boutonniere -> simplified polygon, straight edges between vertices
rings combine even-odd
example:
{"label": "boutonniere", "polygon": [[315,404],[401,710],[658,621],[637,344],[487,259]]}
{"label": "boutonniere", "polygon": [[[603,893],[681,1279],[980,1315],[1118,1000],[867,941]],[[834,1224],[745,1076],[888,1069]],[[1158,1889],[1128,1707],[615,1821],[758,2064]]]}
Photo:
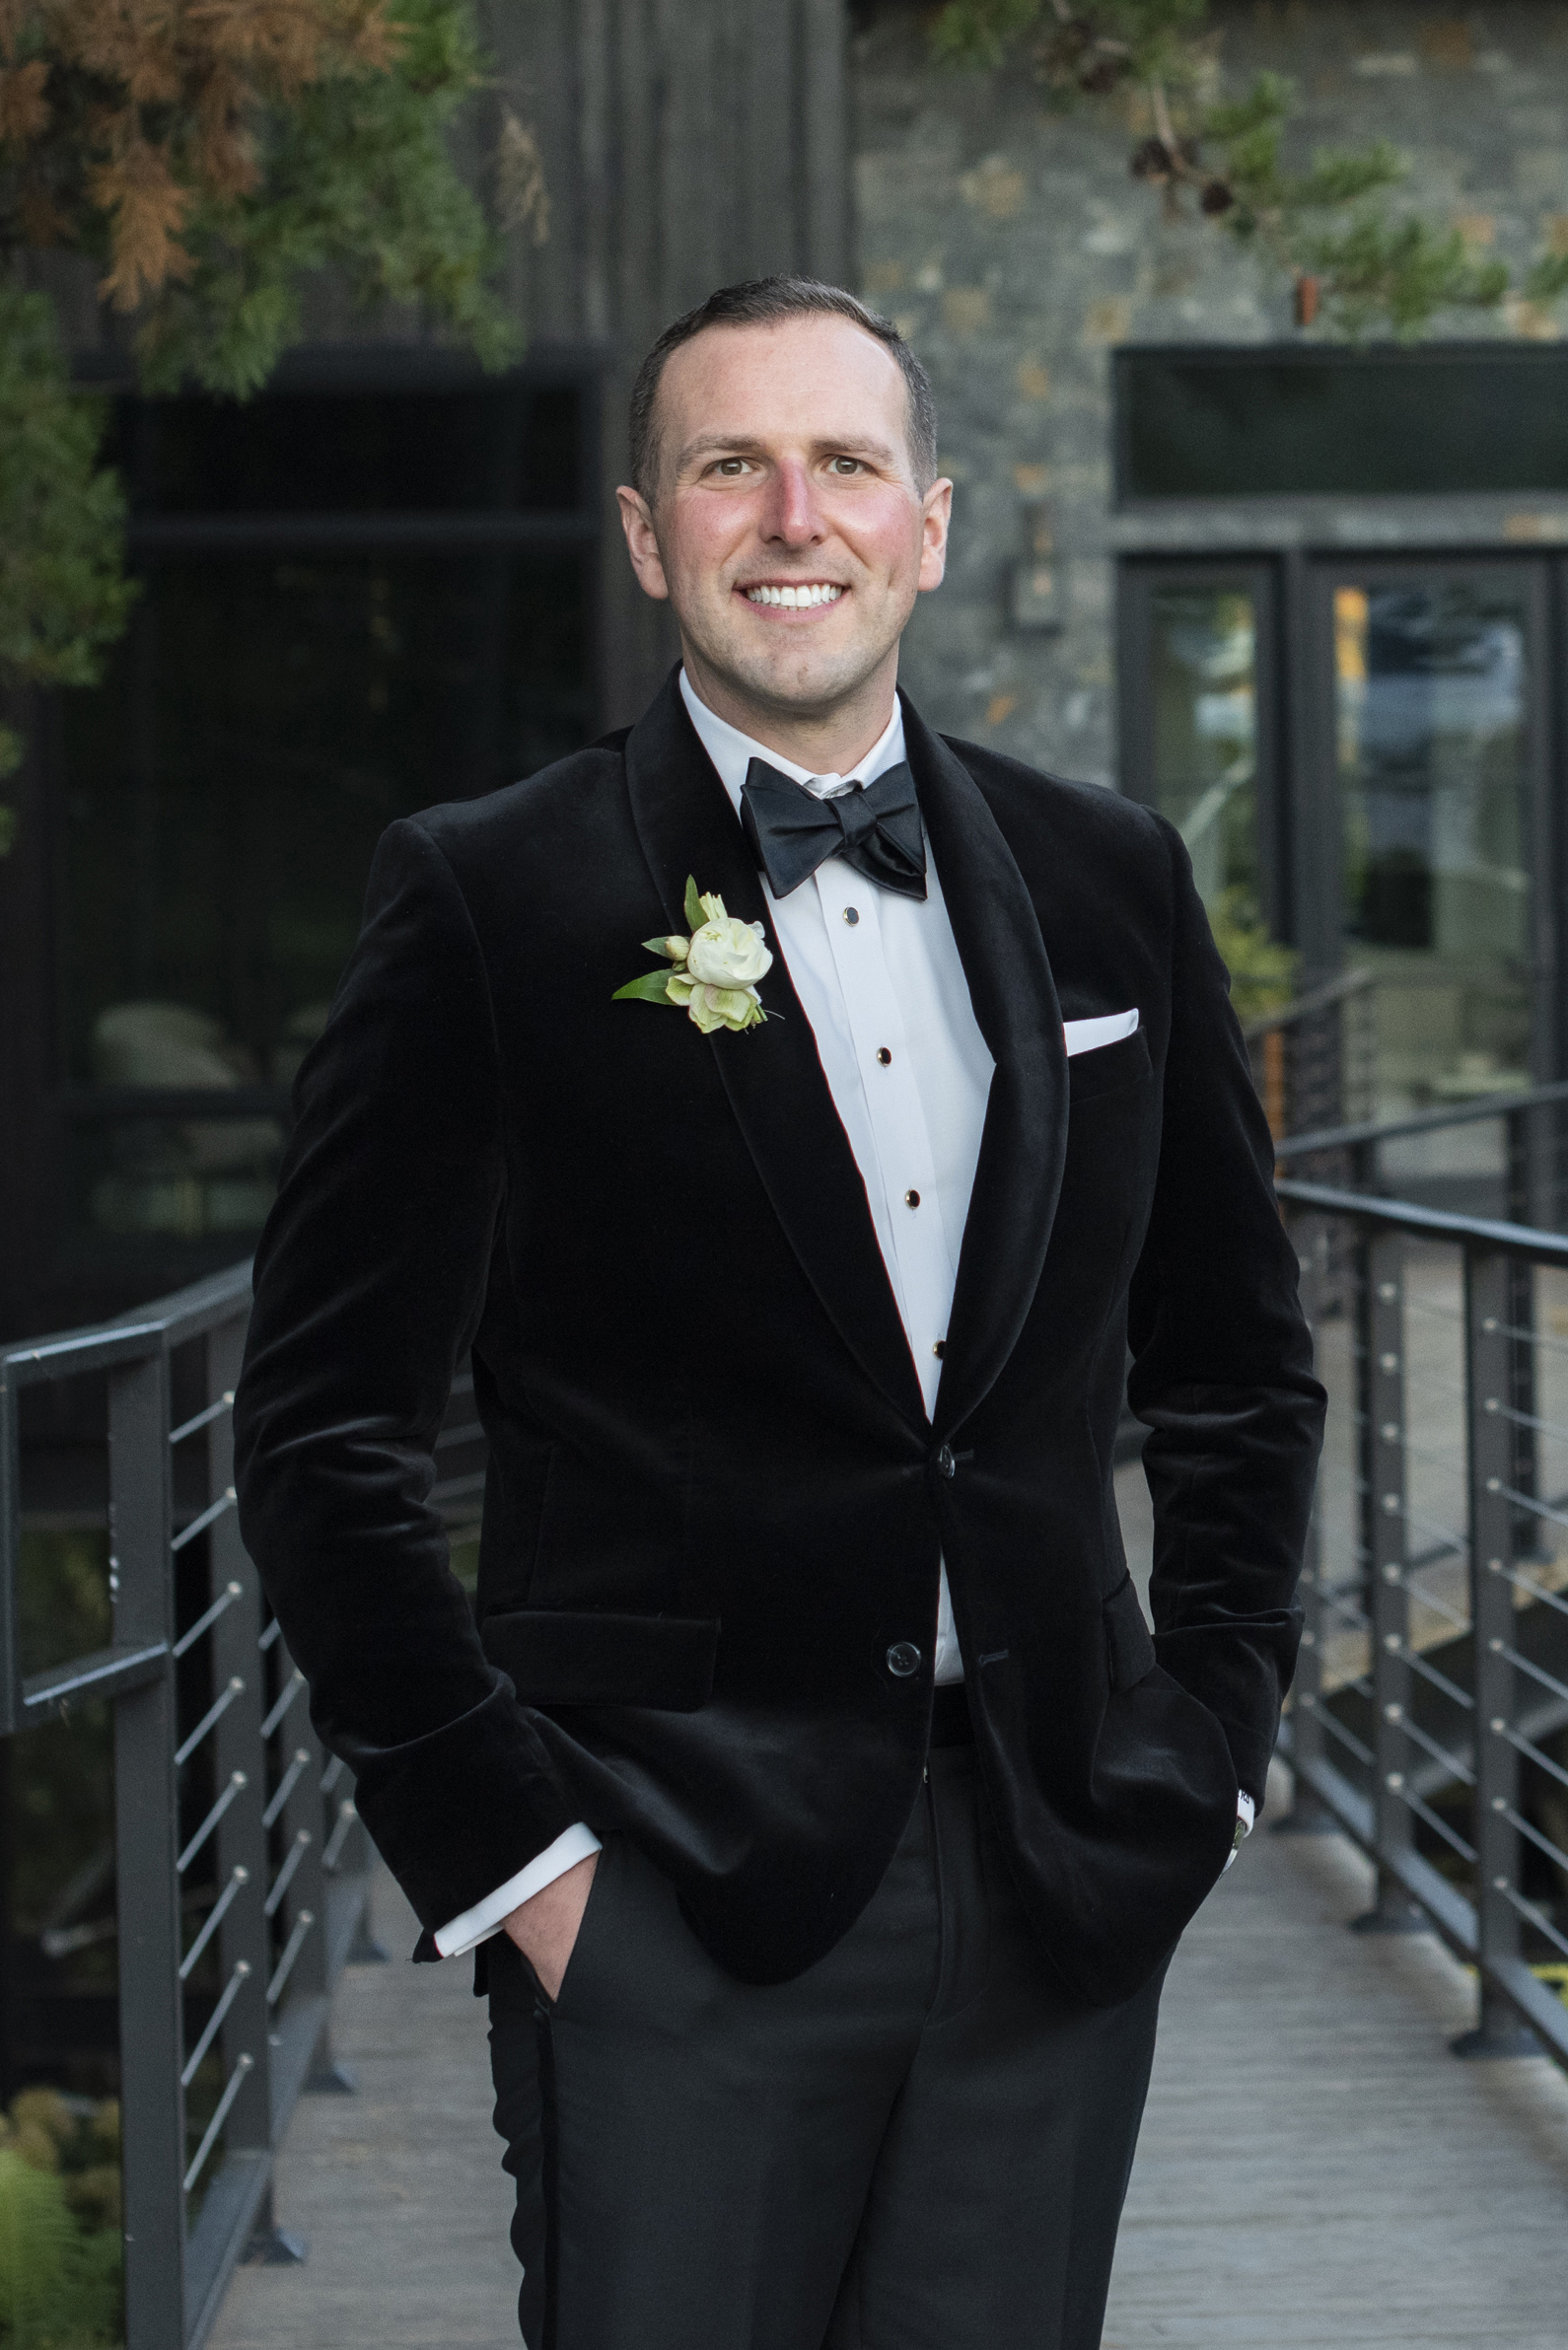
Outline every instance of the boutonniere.
{"label": "boutonniere", "polygon": [[722,896],[698,893],[694,880],[688,876],[683,908],[690,936],[672,935],[643,942],[648,951],[664,958],[673,968],[651,971],[617,989],[611,1000],[633,999],[681,1007],[705,1034],[724,1028],[741,1033],[772,1018],[760,1004],[755,984],[769,971],[774,958],[763,942],[764,928],[727,915]]}

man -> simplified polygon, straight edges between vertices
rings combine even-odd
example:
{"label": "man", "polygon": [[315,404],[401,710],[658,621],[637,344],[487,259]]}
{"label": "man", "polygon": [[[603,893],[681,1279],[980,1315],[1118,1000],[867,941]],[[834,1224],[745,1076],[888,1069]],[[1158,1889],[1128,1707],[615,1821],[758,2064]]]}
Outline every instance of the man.
{"label": "man", "polygon": [[[425,1926],[422,1957],[482,1948],[531,2350],[1094,2350],[1146,2086],[1164,1964],[1258,1802],[1298,1635],[1292,1602],[1322,1411],[1245,1055],[1180,839],[1145,810],[932,734],[894,689],[901,629],[943,571],[952,484],[937,476],[930,386],[896,331],[837,289],[775,279],[724,290],[662,336],[636,385],[624,532],[642,587],[674,604],[683,662],[639,725],[510,789],[392,826],[377,854],[362,940],[299,1088],[300,1123],[259,1258],[250,1349],[237,1409],[244,1524],[327,1741],[356,1769],[361,1813]],[[448,1572],[430,1457],[455,1366],[468,1348],[490,1446],[477,1618]],[[1128,1349],[1156,1507],[1153,1643],[1125,1569],[1109,1478]]]}

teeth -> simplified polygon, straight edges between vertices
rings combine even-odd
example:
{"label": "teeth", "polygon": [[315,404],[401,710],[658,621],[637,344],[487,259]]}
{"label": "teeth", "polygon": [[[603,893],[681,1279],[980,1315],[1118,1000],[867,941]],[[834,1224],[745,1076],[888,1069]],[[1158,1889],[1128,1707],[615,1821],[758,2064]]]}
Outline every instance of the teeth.
{"label": "teeth", "polygon": [[748,600],[755,604],[784,608],[805,608],[831,604],[839,600],[843,592],[840,586],[824,583],[815,583],[807,585],[779,587],[768,585],[757,586],[746,591]]}

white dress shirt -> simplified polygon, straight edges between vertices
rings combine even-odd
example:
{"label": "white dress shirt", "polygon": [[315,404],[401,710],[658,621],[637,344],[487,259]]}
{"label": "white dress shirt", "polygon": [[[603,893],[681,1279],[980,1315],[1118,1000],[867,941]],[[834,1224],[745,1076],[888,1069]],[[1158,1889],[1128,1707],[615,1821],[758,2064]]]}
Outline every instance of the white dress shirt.
{"label": "white dress shirt", "polygon": [[[884,890],[840,858],[830,857],[783,899],[761,883],[769,917],[767,944],[784,961],[814,1034],[824,1077],[862,1178],[873,1225],[909,1344],[927,1414],[933,1410],[994,1063],[980,1034],[929,843],[924,900]],[[678,683],[687,712],[738,816],[750,759],[759,758],[820,799],[874,781],[905,756],[900,703],[879,741],[848,775],[815,774],[735,729],[700,701],[682,670]],[[460,1955],[494,1933],[513,1909],[600,1845],[590,1829],[578,1822],[492,1895],[436,1933],[441,1956]],[[938,1615],[931,1630],[936,1683],[962,1681],[963,1671],[944,1563],[939,1570]],[[1068,1050],[1099,1047],[1136,1031],[1137,1011],[1069,1025]],[[733,1048],[734,1039],[721,1033],[717,1049]]]}

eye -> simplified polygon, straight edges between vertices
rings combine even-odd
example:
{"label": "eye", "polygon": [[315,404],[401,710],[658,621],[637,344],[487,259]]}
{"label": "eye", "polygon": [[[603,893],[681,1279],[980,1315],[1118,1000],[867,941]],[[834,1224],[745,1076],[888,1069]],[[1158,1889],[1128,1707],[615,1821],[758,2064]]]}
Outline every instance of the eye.
{"label": "eye", "polygon": [[863,470],[863,462],[846,456],[838,456],[829,461],[829,471],[840,476],[851,476]]}
{"label": "eye", "polygon": [[709,469],[712,473],[725,478],[738,478],[748,469],[748,461],[738,457],[719,461]]}

